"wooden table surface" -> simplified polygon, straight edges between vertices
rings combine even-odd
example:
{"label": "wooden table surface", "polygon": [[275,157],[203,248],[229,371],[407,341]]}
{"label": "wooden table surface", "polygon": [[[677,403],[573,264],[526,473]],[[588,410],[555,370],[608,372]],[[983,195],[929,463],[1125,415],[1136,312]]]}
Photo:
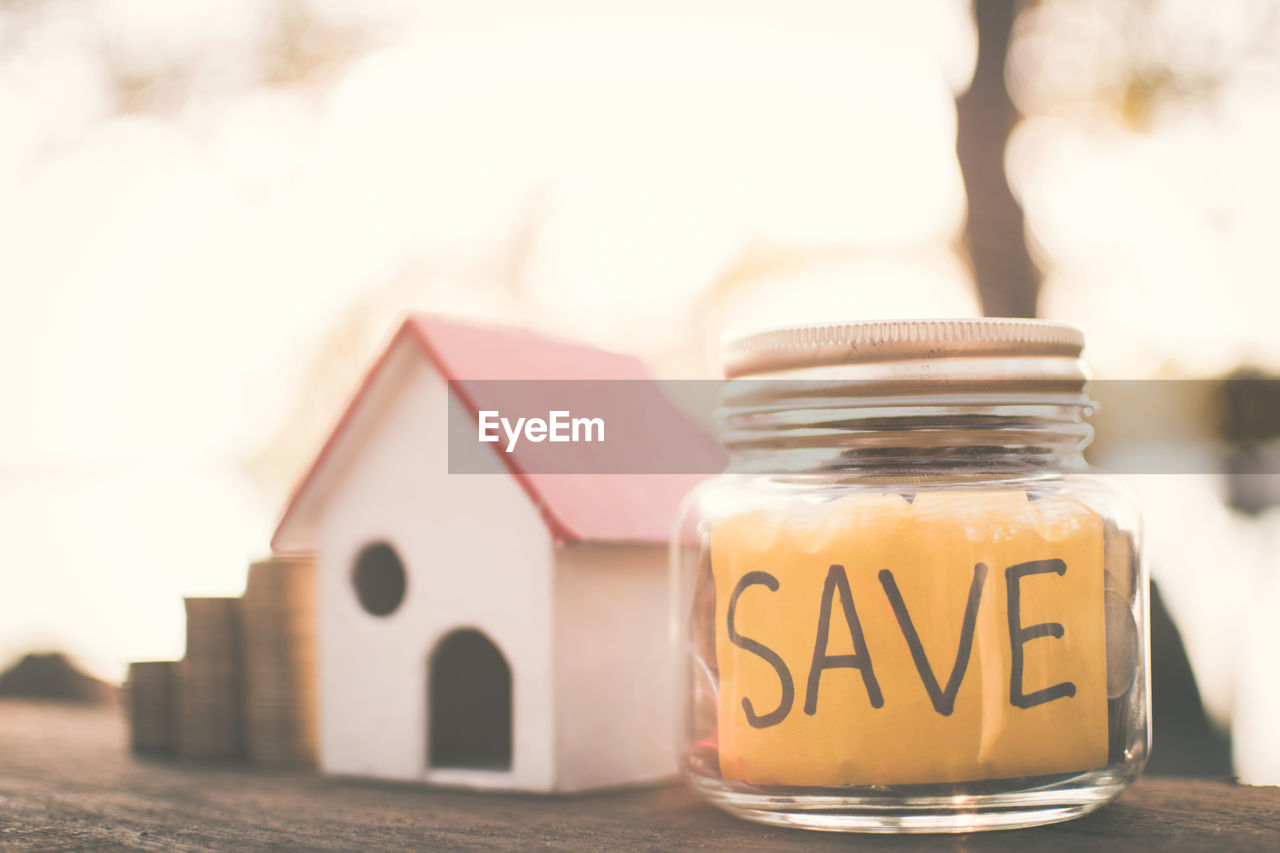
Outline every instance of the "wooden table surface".
{"label": "wooden table surface", "polygon": [[762,851],[813,850],[1064,850],[1095,849],[1181,851],[1280,850],[1280,788],[1252,788],[1214,781],[1146,777],[1111,806],[1080,820],[1037,829],[952,836],[865,836],[770,828],[739,821],[702,803],[682,785],[619,793],[569,797],[475,794],[336,780],[305,772],[264,771],[243,766],[204,766],[136,759],[125,749],[122,717],[115,708],[81,708],[0,699],[0,848],[77,849],[278,849],[607,850],[620,849]]}

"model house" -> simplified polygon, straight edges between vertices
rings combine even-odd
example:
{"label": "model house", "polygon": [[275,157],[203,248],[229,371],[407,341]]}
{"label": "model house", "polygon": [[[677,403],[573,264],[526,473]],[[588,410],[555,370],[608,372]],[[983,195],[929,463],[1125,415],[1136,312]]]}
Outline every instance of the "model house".
{"label": "model house", "polygon": [[[692,475],[548,470],[546,443],[473,442],[479,411],[498,412],[536,400],[537,380],[621,380],[591,384],[578,398],[582,409],[611,396],[632,410],[629,454],[659,458],[658,469],[676,471],[698,457],[708,471],[718,453],[708,437],[666,402],[637,359],[557,342],[522,331],[486,328],[420,317],[405,322],[369,375],[288,505],[272,543],[277,554],[314,553],[316,567],[319,764],[327,773],[486,788],[565,792],[658,779],[674,772],[674,667],[669,654],[667,547],[678,503],[699,478]],[[492,473],[465,473],[458,447],[492,455]],[[602,445],[582,445],[582,454],[605,452]]]}

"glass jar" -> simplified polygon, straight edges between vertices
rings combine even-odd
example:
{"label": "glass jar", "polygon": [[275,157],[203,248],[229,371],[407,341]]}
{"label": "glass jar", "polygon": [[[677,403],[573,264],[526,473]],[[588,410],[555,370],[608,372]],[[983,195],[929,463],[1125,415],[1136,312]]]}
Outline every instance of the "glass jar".
{"label": "glass jar", "polygon": [[1149,746],[1147,591],[1137,508],[1115,481],[1086,465],[1081,452],[1092,436],[1082,334],[1070,326],[1030,320],[955,320],[820,325],[765,331],[729,341],[724,354],[727,381],[720,413],[723,441],[732,454],[728,472],[701,485],[687,500],[673,543],[674,600],[683,672],[682,772],[708,800],[735,814],[760,822],[818,829],[878,832],[943,832],[1038,825],[1083,815],[1118,795],[1142,772]]}

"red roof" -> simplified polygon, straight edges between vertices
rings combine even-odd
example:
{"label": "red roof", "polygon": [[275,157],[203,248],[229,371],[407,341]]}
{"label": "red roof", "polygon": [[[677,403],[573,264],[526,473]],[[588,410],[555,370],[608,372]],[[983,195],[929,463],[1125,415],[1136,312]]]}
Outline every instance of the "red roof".
{"label": "red roof", "polygon": [[[308,550],[315,544],[290,533],[303,504],[317,488],[321,473],[338,448],[349,426],[368,402],[370,392],[392,356],[407,340],[438,370],[474,418],[478,410],[503,408],[494,396],[514,387],[500,384],[466,384],[466,380],[651,380],[646,367],[635,357],[549,339],[524,330],[473,325],[429,316],[408,318],[367,376],[313,465],[294,492],[271,543],[276,552]],[[706,476],[698,474],[537,473],[533,455],[541,445],[518,446],[513,454],[500,451],[495,452],[538,509],[555,541],[582,541],[661,543],[668,539],[679,503],[691,488]],[[658,470],[718,471],[721,451],[708,435],[680,413],[661,394],[655,382],[598,388],[592,394],[643,395],[648,417],[659,421],[639,433],[647,444],[639,452],[681,467],[654,468]]]}

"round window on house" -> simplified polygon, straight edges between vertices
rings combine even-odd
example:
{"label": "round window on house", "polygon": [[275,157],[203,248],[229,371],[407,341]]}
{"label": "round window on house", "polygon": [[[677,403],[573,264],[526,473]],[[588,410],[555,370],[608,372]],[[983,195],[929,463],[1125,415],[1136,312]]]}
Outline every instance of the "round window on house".
{"label": "round window on house", "polygon": [[378,616],[386,616],[396,610],[404,599],[406,587],[406,576],[403,565],[396,551],[388,543],[380,542],[366,546],[360,553],[356,561],[353,576],[353,582],[359,603],[369,613]]}

